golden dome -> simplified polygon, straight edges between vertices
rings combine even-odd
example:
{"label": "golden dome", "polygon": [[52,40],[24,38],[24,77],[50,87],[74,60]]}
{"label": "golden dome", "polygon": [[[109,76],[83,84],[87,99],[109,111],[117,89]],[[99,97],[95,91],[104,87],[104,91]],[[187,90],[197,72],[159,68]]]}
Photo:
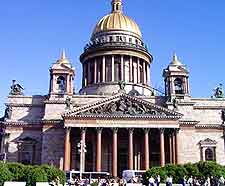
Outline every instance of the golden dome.
{"label": "golden dome", "polygon": [[93,36],[98,33],[100,32],[113,31],[118,31],[118,30],[130,32],[141,38],[142,36],[141,32],[137,24],[130,18],[122,13],[122,0],[112,0],[112,12],[109,14],[103,17],[97,24],[92,35]]}

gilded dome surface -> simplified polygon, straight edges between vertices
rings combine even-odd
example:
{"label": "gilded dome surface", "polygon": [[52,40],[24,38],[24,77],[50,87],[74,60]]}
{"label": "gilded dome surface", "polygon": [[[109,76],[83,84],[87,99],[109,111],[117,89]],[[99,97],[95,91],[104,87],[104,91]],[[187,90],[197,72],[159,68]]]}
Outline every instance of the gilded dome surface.
{"label": "gilded dome surface", "polygon": [[93,36],[98,33],[101,32],[113,31],[118,30],[130,32],[140,37],[142,37],[141,31],[140,30],[137,24],[130,18],[122,13],[122,1],[120,0],[113,0],[112,3],[112,12],[109,14],[103,17],[97,24],[92,34],[92,36]]}

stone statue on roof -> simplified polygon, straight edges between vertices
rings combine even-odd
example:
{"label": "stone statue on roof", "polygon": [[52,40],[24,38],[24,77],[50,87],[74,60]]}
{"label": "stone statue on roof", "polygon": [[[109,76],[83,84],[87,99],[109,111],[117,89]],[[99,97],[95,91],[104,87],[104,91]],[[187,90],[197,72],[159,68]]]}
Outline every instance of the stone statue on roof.
{"label": "stone statue on roof", "polygon": [[72,102],[71,97],[67,96],[65,103],[66,103],[66,108],[67,110],[71,110],[72,108]]}
{"label": "stone statue on roof", "polygon": [[11,90],[9,94],[12,95],[23,95],[23,91],[24,89],[20,84],[16,83],[16,80],[12,80],[12,84],[10,88],[11,88]]}
{"label": "stone statue on roof", "polygon": [[5,110],[4,116],[1,118],[0,117],[0,121],[6,121],[7,119],[11,119],[12,115],[12,107],[11,106],[7,106]]}
{"label": "stone statue on roof", "polygon": [[126,93],[125,89],[126,83],[125,81],[119,81],[118,84],[120,88],[119,91],[119,93]]}
{"label": "stone statue on roof", "polygon": [[218,84],[220,85],[214,89],[214,93],[213,97],[216,98],[224,98],[224,92],[223,85],[222,84]]}

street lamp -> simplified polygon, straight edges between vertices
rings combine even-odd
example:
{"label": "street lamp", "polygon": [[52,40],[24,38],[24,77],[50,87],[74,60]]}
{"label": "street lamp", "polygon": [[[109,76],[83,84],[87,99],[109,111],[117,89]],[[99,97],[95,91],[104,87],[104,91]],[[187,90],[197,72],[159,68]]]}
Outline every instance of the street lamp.
{"label": "street lamp", "polygon": [[84,172],[85,166],[84,168],[85,164],[85,161],[84,163],[85,159],[85,154],[87,151],[86,150],[86,146],[85,141],[81,140],[80,143],[77,144],[78,149],[79,147],[78,151],[80,154],[80,181],[82,178],[82,173]]}

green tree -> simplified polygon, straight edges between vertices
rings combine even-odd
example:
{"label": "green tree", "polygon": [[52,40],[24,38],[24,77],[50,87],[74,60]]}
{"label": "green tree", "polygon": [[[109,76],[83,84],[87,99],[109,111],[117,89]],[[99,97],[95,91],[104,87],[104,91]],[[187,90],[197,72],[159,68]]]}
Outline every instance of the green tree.
{"label": "green tree", "polygon": [[65,174],[64,172],[53,166],[43,165],[40,167],[45,171],[49,182],[57,178],[58,176],[60,180],[61,185],[62,184],[65,184],[66,179]]}
{"label": "green tree", "polygon": [[199,177],[200,176],[198,168],[196,164],[188,163],[186,164],[184,164],[184,168],[185,168],[187,172],[187,176],[190,177],[190,176]]}
{"label": "green tree", "polygon": [[25,169],[26,166],[22,165],[24,164],[16,163],[7,163],[7,166],[10,172],[12,173],[13,177],[12,181],[24,181],[26,180],[25,176],[26,178],[25,172],[26,174]]}
{"label": "green tree", "polygon": [[222,175],[223,171],[223,167],[220,165],[213,161],[201,161],[195,164],[197,165],[197,166],[201,177],[205,177],[205,178],[209,176],[216,176],[218,177]]}
{"label": "green tree", "polygon": [[33,169],[30,169],[28,176],[27,182],[27,186],[35,186],[36,184],[36,182],[48,182],[48,178],[46,173],[44,169],[40,167],[36,166],[35,165]]}
{"label": "green tree", "polygon": [[7,181],[11,181],[13,179],[13,175],[12,174],[9,170],[6,164],[2,163],[0,163],[0,186],[3,186],[4,182]]}

